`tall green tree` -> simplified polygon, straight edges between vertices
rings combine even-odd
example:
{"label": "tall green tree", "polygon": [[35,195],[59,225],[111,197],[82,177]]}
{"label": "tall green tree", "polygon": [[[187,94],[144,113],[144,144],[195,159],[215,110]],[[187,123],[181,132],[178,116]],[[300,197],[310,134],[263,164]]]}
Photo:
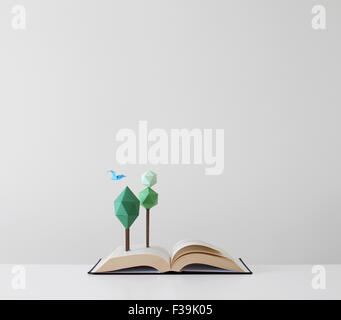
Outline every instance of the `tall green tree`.
{"label": "tall green tree", "polygon": [[142,176],[142,184],[146,186],[147,188],[143,190],[139,193],[139,199],[141,204],[146,210],[146,247],[150,247],[150,209],[156,205],[158,204],[158,193],[157,193],[150,187],[157,183],[157,176],[154,172],[150,171],[146,171]]}
{"label": "tall green tree", "polygon": [[139,213],[140,204],[139,200],[131,190],[130,190],[128,185],[114,201],[114,207],[116,216],[125,228],[125,250],[128,251],[130,250],[130,227],[136,219],[138,217]]}

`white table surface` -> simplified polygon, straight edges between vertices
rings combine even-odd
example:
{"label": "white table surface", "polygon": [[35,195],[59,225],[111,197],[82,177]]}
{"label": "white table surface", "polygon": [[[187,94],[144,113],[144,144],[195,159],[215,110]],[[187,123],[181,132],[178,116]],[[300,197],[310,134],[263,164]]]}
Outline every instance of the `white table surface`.
{"label": "white table surface", "polygon": [[326,272],[326,289],[313,289],[312,284],[313,274],[311,265],[266,265],[250,266],[254,275],[108,275],[87,275],[90,266],[84,265],[24,265],[26,276],[26,289],[20,289],[14,290],[12,285],[14,274],[12,274],[13,265],[0,265],[0,299],[341,299],[341,265],[324,265]]}

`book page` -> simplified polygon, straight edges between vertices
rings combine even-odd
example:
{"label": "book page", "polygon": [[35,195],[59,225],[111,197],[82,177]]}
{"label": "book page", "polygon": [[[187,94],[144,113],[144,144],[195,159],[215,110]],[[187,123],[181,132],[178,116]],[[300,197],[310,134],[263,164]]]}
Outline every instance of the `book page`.
{"label": "book page", "polygon": [[223,250],[222,249],[210,244],[200,240],[181,240],[175,244],[171,252],[171,262],[179,250],[180,250],[186,247],[193,246],[200,246],[208,248],[217,252],[215,253],[218,255],[224,256],[234,261],[234,258],[232,257]]}
{"label": "book page", "polygon": [[[177,259],[177,255],[172,261],[171,270],[177,272],[186,272],[190,271],[195,272],[216,272],[215,268],[216,269],[225,270],[231,272],[244,272],[246,271],[237,264],[234,260],[226,258],[225,256],[196,251],[181,255]],[[181,251],[185,249],[180,249]]]}
{"label": "book page", "polygon": [[131,256],[148,255],[152,255],[157,256],[163,259],[167,264],[168,265],[170,265],[170,256],[168,251],[161,247],[155,246],[151,246],[153,247],[146,248],[144,244],[139,244],[141,245],[133,245],[129,251],[125,251],[125,247],[124,246],[120,246],[115,249],[109,256],[104,259],[103,258],[93,271],[94,273],[98,270],[110,260],[116,258]]}
{"label": "book page", "polygon": [[[160,274],[160,271],[152,267],[144,266],[138,266],[136,267],[125,268],[123,269],[117,270],[111,273],[122,274]],[[108,273],[110,273],[109,271]]]}
{"label": "book page", "polygon": [[212,266],[200,264],[192,264],[187,266],[186,266],[181,269],[181,272],[198,273],[234,273],[237,271],[233,270],[223,269]]}
{"label": "book page", "polygon": [[146,247],[145,244],[141,244],[137,245],[133,245],[129,251],[125,251],[125,247],[124,246],[120,246],[116,248],[112,254],[107,258],[112,258],[122,256],[134,255],[143,254],[148,254],[155,255],[159,256],[169,263],[170,259],[170,257],[169,252],[165,249],[161,247],[157,246]]}

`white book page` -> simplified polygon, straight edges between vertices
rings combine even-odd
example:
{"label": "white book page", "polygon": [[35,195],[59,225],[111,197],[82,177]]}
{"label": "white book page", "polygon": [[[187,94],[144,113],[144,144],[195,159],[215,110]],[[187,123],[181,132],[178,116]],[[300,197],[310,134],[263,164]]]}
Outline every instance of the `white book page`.
{"label": "white book page", "polygon": [[[199,240],[191,240],[185,239],[187,240],[181,240],[175,244],[171,252],[171,261],[173,258],[177,251],[187,246],[196,245],[203,246],[219,251],[222,255],[235,262],[240,268],[246,272],[247,271],[244,266],[240,261],[239,259],[235,259],[224,250],[216,246],[210,244],[206,242]],[[193,266],[196,270],[194,271],[201,271],[199,266]],[[186,271],[193,271],[191,270],[192,266],[187,268],[188,270]],[[207,268],[206,267],[201,270],[203,271],[207,269]]]}
{"label": "white book page", "polygon": [[145,244],[139,244],[131,247],[129,251],[125,251],[125,247],[124,246],[120,246],[115,249],[109,256],[104,259],[102,259],[98,265],[94,268],[93,272],[95,272],[104,264],[109,260],[113,258],[118,257],[133,255],[138,255],[142,254],[147,255],[149,254],[158,256],[165,260],[169,265],[170,263],[170,257],[169,252],[165,249],[161,247],[157,246],[145,247]]}
{"label": "white book page", "polygon": [[235,259],[222,249],[210,244],[200,240],[191,240],[185,239],[187,240],[181,240],[175,244],[171,252],[171,258],[172,260],[177,251],[187,246],[195,245],[204,246],[215,250],[220,252],[223,256],[225,256],[230,259],[234,261],[235,261]]}

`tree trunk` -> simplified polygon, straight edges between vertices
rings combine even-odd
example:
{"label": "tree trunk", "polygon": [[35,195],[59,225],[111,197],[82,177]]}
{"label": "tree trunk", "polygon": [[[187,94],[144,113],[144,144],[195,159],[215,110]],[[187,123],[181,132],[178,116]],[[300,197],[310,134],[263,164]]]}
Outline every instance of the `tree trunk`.
{"label": "tree trunk", "polygon": [[146,247],[149,247],[149,240],[150,226],[149,228],[150,224],[150,214],[149,209],[146,209]]}
{"label": "tree trunk", "polygon": [[130,250],[130,237],[129,228],[127,229],[125,229],[125,250],[128,251]]}

